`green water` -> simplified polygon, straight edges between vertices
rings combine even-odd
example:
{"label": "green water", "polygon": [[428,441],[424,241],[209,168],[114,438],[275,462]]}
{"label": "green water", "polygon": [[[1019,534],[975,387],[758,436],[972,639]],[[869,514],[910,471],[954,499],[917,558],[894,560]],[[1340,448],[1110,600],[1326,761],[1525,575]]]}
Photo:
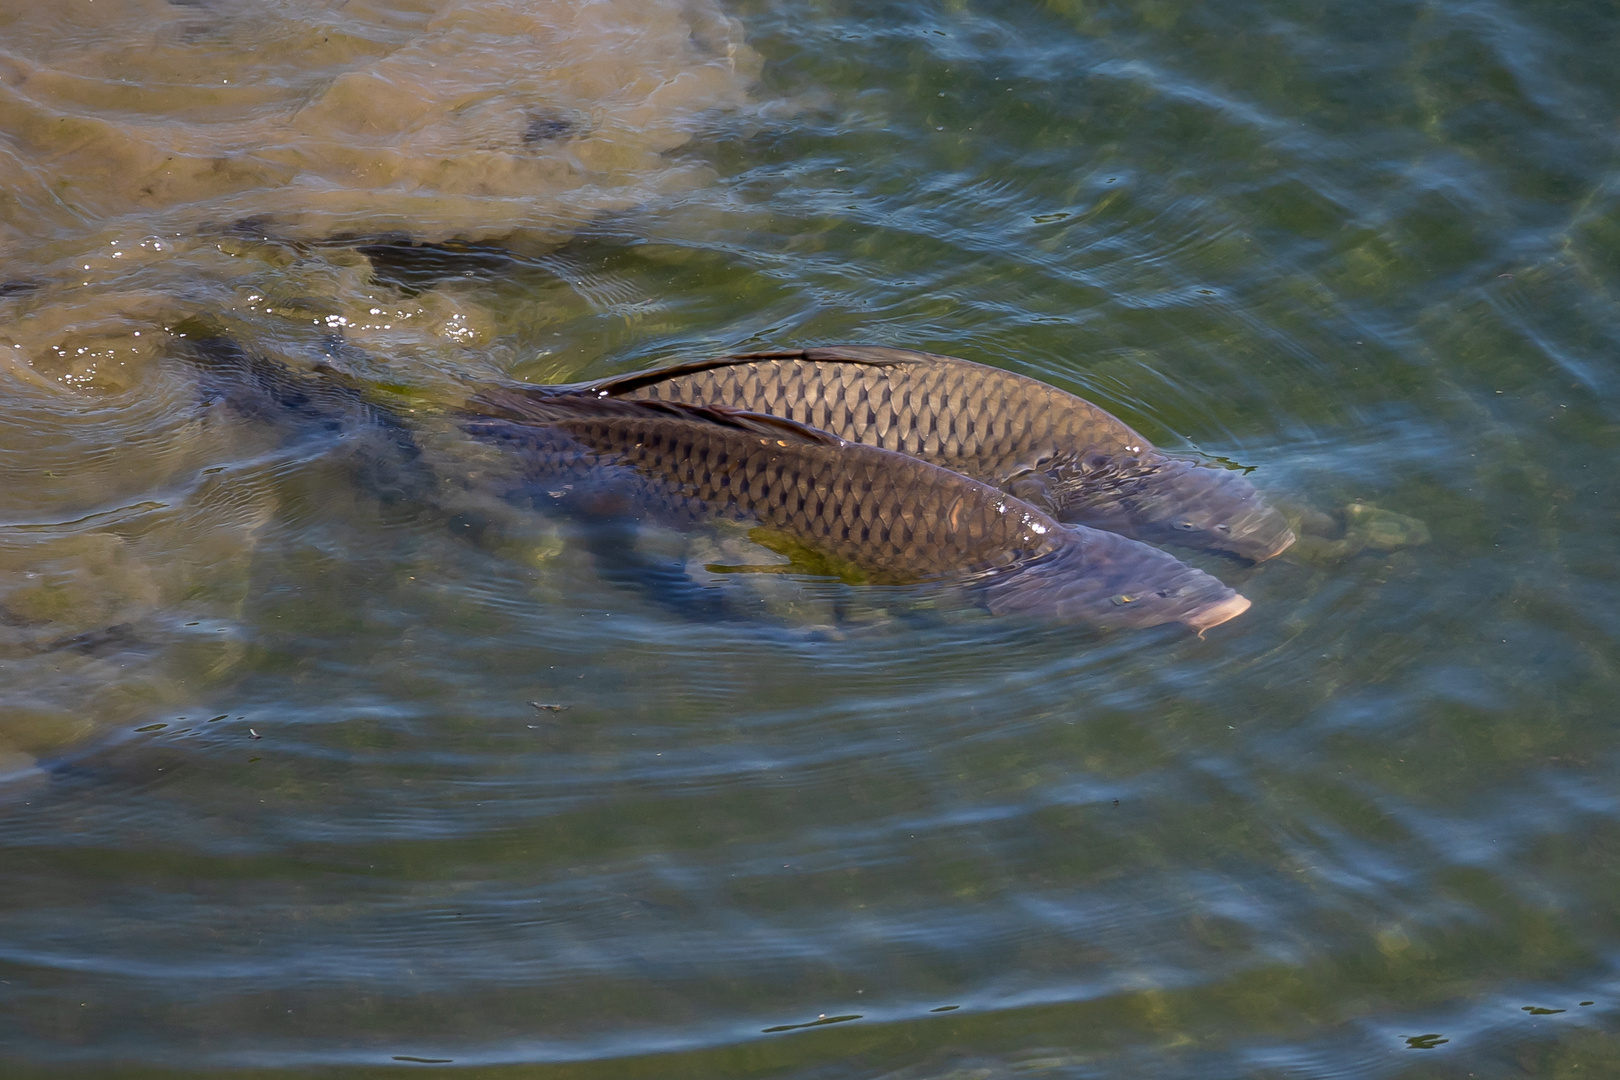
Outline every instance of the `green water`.
{"label": "green water", "polygon": [[[352,130],[286,126],[287,112],[345,63],[392,76],[474,41],[488,66],[541,4],[436,4],[122,5],[173,59],[137,72],[87,0],[0,22],[0,282],[5,414],[0,420],[0,1047],[8,1076],[395,1076],[432,1068],[507,1078],[739,1077],[1574,1078],[1620,1072],[1619,584],[1612,457],[1620,441],[1620,9],[1602,3],[744,3],[727,9],[611,7],[532,88],[554,114],[449,82],[375,203],[347,156]],[[469,544],[435,514],[377,502],[330,441],[300,442],[204,403],[171,335],[196,318],[292,365],[332,360],[419,415],[430,460],[458,481],[495,465],[430,414],[468,378],[578,379],[737,348],[859,341],[928,349],[1006,367],[1087,395],[1163,446],[1235,462],[1302,523],[1297,549],[1261,567],[1180,551],[1255,602],[1203,640],[1173,629],[1111,634],[996,619],[965,605],[777,574],[706,583],[755,616],[696,622],[645,590],[610,581],[569,522],[522,517],[500,543]],[[304,156],[239,158],[154,194],[85,164],[138,123],[198,155],[234,125]],[[482,189],[431,156],[484,141],[510,115],[571,145],[581,167],[481,164],[517,186]],[[195,84],[298,61],[252,99],[164,98],[199,49]],[[694,566],[748,561],[739,535],[644,538]],[[103,143],[55,143],[37,115],[100,117]],[[615,90],[651,64],[684,98]],[[345,28],[355,44],[335,59],[300,44]]]}

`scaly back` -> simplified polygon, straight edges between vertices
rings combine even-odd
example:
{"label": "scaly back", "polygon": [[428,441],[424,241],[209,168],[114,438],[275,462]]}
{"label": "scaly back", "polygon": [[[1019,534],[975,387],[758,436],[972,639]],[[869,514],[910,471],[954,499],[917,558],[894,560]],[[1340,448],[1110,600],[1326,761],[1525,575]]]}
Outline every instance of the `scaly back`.
{"label": "scaly back", "polygon": [[896,349],[854,346],[841,348],[743,354],[579,385],[573,389],[635,398],[737,407],[786,417],[852,441],[913,455],[992,483],[1064,450],[1078,454],[1094,452],[1111,456],[1151,449],[1150,443],[1112,415],[1074,395],[1018,374],[955,358]]}

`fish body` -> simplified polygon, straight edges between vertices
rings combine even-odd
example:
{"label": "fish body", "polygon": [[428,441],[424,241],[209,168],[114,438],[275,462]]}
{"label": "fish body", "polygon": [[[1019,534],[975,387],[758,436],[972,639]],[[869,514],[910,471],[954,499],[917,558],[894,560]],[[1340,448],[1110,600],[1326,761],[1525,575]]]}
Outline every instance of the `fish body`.
{"label": "fish body", "polygon": [[990,485],[909,455],[852,442],[791,420],[720,406],[570,394],[536,394],[524,388],[500,387],[478,394],[468,406],[467,430],[516,454],[529,481],[540,489],[611,504],[616,499],[665,518],[724,518],[755,523],[867,573],[874,582],[900,583],[936,579],[962,579],[978,587],[992,612],[1024,611],[1103,625],[1146,626],[1178,621],[1200,631],[1240,614],[1250,603],[1215,579],[1159,550],[1112,533],[1063,527],[1047,513]]}
{"label": "fish body", "polygon": [[958,358],[876,346],[839,347],[739,354],[561,387],[534,388],[536,392],[564,392],[731,407],[784,417],[854,442],[903,453],[964,474],[1014,494],[1066,522],[1084,524],[1144,540],[1221,550],[1260,562],[1282,551],[1295,539],[1286,522],[1239,473],[1164,454],[1126,424],[1088,401],[1037,380]]}

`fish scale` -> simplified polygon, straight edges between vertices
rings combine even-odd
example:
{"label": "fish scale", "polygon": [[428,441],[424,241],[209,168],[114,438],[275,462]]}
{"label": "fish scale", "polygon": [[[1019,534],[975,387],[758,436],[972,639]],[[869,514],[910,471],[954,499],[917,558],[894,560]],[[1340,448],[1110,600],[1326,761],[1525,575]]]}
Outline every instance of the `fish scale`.
{"label": "fish scale", "polygon": [[[769,358],[685,374],[673,372],[668,379],[635,387],[625,396],[700,404],[729,404],[788,418],[837,433],[848,431],[877,439],[869,444],[914,455],[938,452],[940,434],[955,435],[964,452],[984,460],[991,471],[1018,464],[1033,425],[1026,404],[1027,387],[1017,387],[1023,394],[1003,396],[1003,407],[987,408],[964,393],[962,373],[952,365],[918,366],[906,371],[897,409],[893,405],[893,381],[886,367],[873,366],[864,370],[847,362]],[[1115,421],[1121,431],[1089,435],[1089,445],[1115,453],[1146,443],[1139,435]],[[984,368],[1006,379],[987,378],[984,390],[990,394],[1021,377]],[[1072,435],[1075,425],[1060,423],[1068,417],[1056,416],[1055,432]],[[978,424],[979,438],[969,434],[967,427],[982,414],[989,423]],[[888,427],[877,422],[876,409],[882,409],[892,422]],[[608,390],[619,379],[593,384]],[[1090,406],[1098,418],[1108,415]],[[855,403],[866,406],[857,413]]]}
{"label": "fish scale", "polygon": [[[590,417],[546,413],[543,424],[505,432],[505,441],[525,441],[531,462],[543,462],[543,472],[594,472],[606,466],[624,466],[648,481],[639,493],[641,504],[663,503],[665,509],[708,516],[714,511],[779,529],[807,540],[890,581],[911,581],[959,569],[974,569],[1037,556],[1052,549],[1057,527],[1037,514],[1002,513],[997,507],[1008,503],[1005,494],[983,485],[964,486],[956,475],[890,454],[878,462],[842,453],[839,447],[814,443],[792,444],[794,453],[784,455],[786,440],[664,415]],[[968,528],[948,528],[934,510],[964,499],[972,502]],[[894,472],[896,463],[906,466],[903,479]]]}
{"label": "fish scale", "polygon": [[638,399],[734,407],[800,422],[849,440],[915,456],[1012,492],[1060,518],[1148,540],[1211,548],[1262,561],[1285,549],[1294,539],[1285,521],[1239,472],[1163,454],[1127,425],[1086,400],[1025,376],[951,357],[874,346],[845,346],[721,357],[570,386],[533,388],[536,393],[576,392]]}
{"label": "fish scale", "polygon": [[1211,577],[1150,546],[1097,530],[1065,528],[1045,513],[989,485],[903,454],[849,442],[779,417],[688,404],[564,394],[544,395],[509,387],[487,390],[469,402],[468,432],[512,451],[521,461],[528,488],[550,494],[573,488],[569,499],[582,508],[630,501],[638,510],[675,519],[718,517],[755,523],[867,572],[875,582],[900,583],[940,578],[974,581],[993,611],[1030,611],[1104,625],[1144,626],[1177,620],[1202,631],[1243,611],[1249,602]]}

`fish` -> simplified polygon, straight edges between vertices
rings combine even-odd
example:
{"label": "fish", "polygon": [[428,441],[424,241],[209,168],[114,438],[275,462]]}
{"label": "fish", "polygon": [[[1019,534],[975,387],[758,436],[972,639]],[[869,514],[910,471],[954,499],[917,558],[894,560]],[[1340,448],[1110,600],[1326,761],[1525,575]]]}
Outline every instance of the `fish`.
{"label": "fish", "polygon": [[1106,531],[1064,526],[1044,511],[996,487],[908,454],[847,440],[791,419],[726,406],[584,394],[535,394],[522,387],[492,386],[472,396],[463,409],[466,432],[511,454],[534,500],[561,499],[594,512],[641,513],[677,522],[716,518],[747,522],[865,573],[873,584],[899,584],[937,580],[959,581],[976,591],[990,611],[1133,629],[1177,621],[1200,633],[1243,613],[1251,602],[1215,578],[1148,544]]}
{"label": "fish", "polygon": [[566,393],[732,407],[793,420],[852,442],[907,454],[996,486],[1060,519],[1146,541],[1215,550],[1258,562],[1280,555],[1296,538],[1285,519],[1240,472],[1164,453],[1119,419],[1082,398],[1026,376],[953,357],[876,345],[738,353],[587,382],[530,388],[537,393]]}

